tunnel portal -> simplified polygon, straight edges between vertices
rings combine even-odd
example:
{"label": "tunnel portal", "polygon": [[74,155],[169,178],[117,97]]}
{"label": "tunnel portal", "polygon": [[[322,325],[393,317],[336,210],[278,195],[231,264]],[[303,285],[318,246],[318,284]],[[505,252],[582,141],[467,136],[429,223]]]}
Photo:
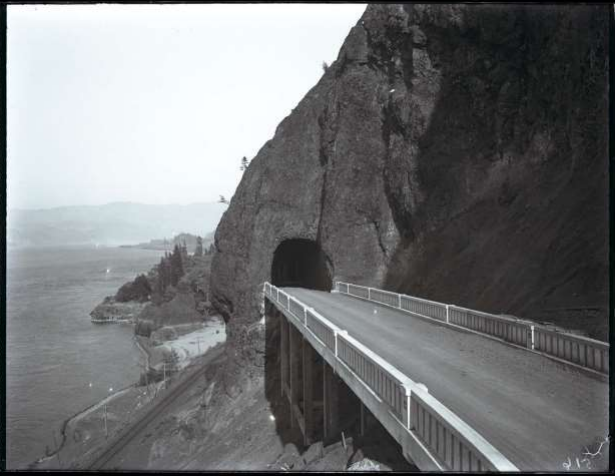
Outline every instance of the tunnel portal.
{"label": "tunnel portal", "polygon": [[290,239],[282,242],[275,251],[271,271],[271,281],[273,285],[281,287],[289,286],[328,291],[332,290],[332,264],[318,243],[312,240],[302,239]]}

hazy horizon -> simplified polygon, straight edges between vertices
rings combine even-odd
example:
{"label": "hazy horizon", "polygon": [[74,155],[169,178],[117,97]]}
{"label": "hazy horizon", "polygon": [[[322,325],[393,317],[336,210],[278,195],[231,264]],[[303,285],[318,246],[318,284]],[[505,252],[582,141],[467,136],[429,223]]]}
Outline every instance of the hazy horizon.
{"label": "hazy horizon", "polygon": [[88,205],[80,206],[57,207],[44,209],[10,209],[7,215],[7,246],[12,247],[94,245],[117,245],[143,243],[153,239],[174,236],[179,233],[183,232],[204,236],[215,231],[222,215],[226,210],[226,205],[213,202],[202,202],[185,205],[167,204],[163,205],[128,202],[115,202],[99,206]]}
{"label": "hazy horizon", "polygon": [[96,5],[8,5],[7,10],[7,209],[35,210],[75,206],[101,206],[108,203],[181,204],[216,202],[221,194],[229,200],[241,178],[240,161],[245,156],[251,161],[263,145],[273,137],[276,127],[323,76],[322,62],[333,63],[351,27],[358,21],[367,4],[278,4],[124,5],[100,4]]}
{"label": "hazy horizon", "polygon": [[[187,203],[149,203],[127,200],[120,200],[103,203],[83,204],[64,205],[45,207],[30,208],[20,207],[15,207],[7,208],[7,210],[20,211],[46,211],[65,208],[92,207],[101,207],[113,205],[133,205],[152,206],[161,207],[168,206],[186,207],[205,204],[216,204],[220,202],[216,201],[198,201]],[[221,203],[220,203],[221,206],[227,206]]]}

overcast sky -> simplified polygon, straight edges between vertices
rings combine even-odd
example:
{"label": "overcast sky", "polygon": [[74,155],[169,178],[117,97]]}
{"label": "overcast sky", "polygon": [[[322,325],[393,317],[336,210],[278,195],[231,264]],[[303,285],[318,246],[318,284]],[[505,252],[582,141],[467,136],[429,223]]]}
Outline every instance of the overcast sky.
{"label": "overcast sky", "polygon": [[8,6],[7,113],[8,155],[7,160],[8,208],[45,208],[58,206],[100,204],[116,201],[151,203],[187,203],[218,200],[219,195],[232,196],[241,176],[239,167],[242,156],[252,159],[263,144],[273,136],[276,127],[322,75],[322,62],[333,63],[346,36],[365,10],[365,4],[323,5],[68,5]]}

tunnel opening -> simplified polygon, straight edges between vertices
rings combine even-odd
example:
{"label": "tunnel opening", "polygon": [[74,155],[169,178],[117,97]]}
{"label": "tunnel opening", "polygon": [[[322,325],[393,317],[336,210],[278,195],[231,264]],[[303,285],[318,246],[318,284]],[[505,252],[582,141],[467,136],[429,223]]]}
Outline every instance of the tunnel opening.
{"label": "tunnel opening", "polygon": [[302,239],[290,239],[283,242],[275,249],[271,272],[271,281],[275,286],[284,287],[300,287],[317,290],[328,291],[332,290],[332,262],[324,252],[318,243],[312,240]]}

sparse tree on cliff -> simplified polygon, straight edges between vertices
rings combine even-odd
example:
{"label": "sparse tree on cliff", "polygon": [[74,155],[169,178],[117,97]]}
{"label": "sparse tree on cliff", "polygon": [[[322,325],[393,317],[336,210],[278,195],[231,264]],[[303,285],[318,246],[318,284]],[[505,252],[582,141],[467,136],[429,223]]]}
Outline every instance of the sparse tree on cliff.
{"label": "sparse tree on cliff", "polygon": [[161,259],[160,263],[158,266],[158,273],[157,290],[160,295],[163,295],[168,285],[171,284],[170,256],[165,253],[165,257]]}
{"label": "sparse tree on cliff", "polygon": [[243,171],[247,170],[250,161],[244,156],[241,161],[241,163],[240,170]]}
{"label": "sparse tree on cliff", "polygon": [[194,255],[197,256],[203,256],[203,242],[201,237],[199,236],[197,236],[195,252]]}
{"label": "sparse tree on cliff", "polygon": [[181,255],[183,261],[181,262],[187,262],[188,258],[188,254],[187,245],[185,239],[182,242],[182,246],[180,247]]}
{"label": "sparse tree on cliff", "polygon": [[170,282],[171,285],[176,286],[179,281],[184,273],[182,259],[182,251],[178,245],[176,244],[173,252],[170,257]]}
{"label": "sparse tree on cliff", "polygon": [[220,203],[228,205],[229,203],[229,201],[222,195],[221,194],[218,202],[219,203]]}
{"label": "sparse tree on cliff", "polygon": [[157,268],[157,269],[156,292],[161,295],[164,293],[165,287],[163,276],[164,258],[161,258],[161,260]]}
{"label": "sparse tree on cliff", "polygon": [[137,301],[144,302],[148,300],[152,291],[148,278],[145,275],[141,274],[136,277],[134,281],[124,284],[118,291],[115,297],[116,301],[120,302]]}

